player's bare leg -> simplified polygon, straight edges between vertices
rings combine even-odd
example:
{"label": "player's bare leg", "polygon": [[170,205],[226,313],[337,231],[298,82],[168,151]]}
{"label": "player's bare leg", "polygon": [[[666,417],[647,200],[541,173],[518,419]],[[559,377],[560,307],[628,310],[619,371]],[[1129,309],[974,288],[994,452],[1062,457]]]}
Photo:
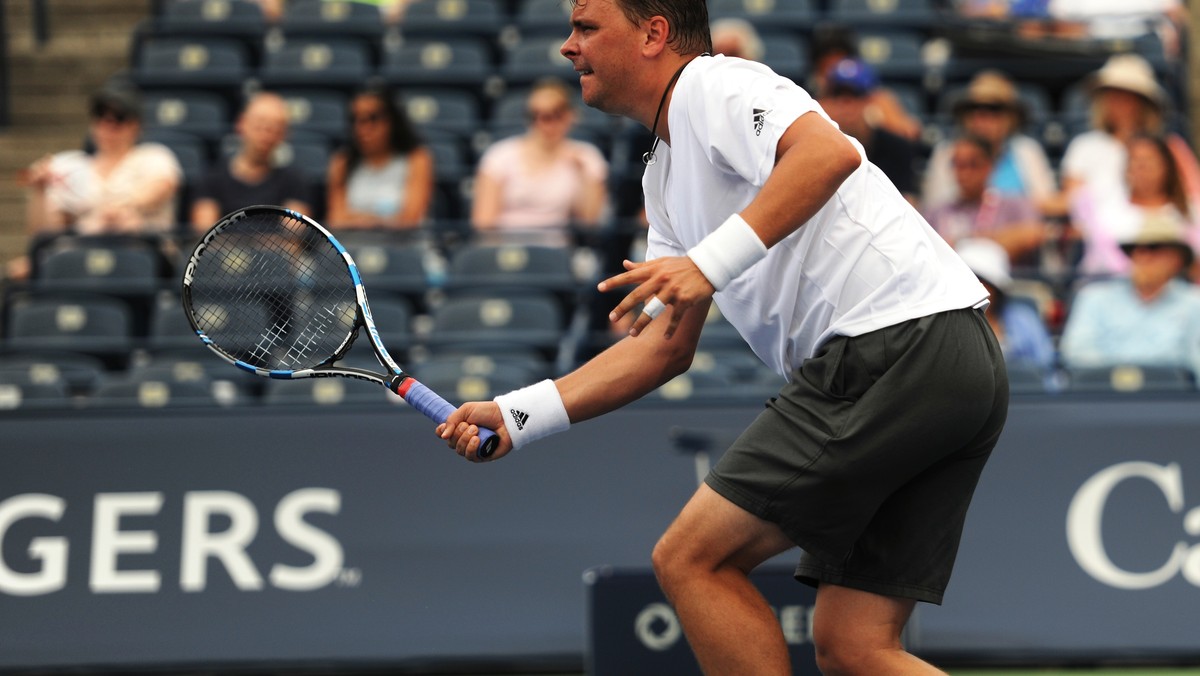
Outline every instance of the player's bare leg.
{"label": "player's bare leg", "polygon": [[658,543],[653,554],[654,567],[661,586],[677,612],[686,636],[704,672],[709,675],[727,674],[764,676],[791,673],[788,651],[780,625],[766,601],[748,579],[748,572],[765,560],[794,546],[775,525],[761,520],[738,507],[706,486],[702,485]]}
{"label": "player's bare leg", "polygon": [[913,600],[888,597],[835,585],[824,584],[819,586],[813,624],[818,666],[825,676],[869,674],[916,675],[944,673],[905,651],[901,643],[901,632],[915,605]]}

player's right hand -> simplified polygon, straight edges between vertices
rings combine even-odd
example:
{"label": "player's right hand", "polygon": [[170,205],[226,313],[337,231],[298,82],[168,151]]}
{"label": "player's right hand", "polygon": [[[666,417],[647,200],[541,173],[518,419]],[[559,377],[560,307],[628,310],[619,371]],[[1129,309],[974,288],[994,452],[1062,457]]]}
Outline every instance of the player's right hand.
{"label": "player's right hand", "polygon": [[[498,459],[506,455],[512,448],[512,443],[498,405],[494,401],[467,402],[449,415],[446,422],[435,427],[436,434],[462,457],[471,462],[485,462]],[[499,440],[496,450],[490,458],[480,458],[478,454],[479,444],[478,431],[481,426],[494,430]]]}

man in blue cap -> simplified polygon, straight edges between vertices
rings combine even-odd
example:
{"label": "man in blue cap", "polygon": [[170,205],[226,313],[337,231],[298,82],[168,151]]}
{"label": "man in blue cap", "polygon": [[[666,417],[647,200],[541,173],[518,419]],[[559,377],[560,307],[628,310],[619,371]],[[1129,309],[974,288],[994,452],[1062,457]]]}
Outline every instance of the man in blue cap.
{"label": "man in blue cap", "polygon": [[868,159],[880,168],[910,202],[915,205],[917,192],[916,149],[911,141],[880,127],[877,119],[879,115],[871,101],[871,95],[880,85],[879,78],[871,67],[859,59],[847,58],[836,63],[828,74],[818,100],[823,109],[839,126],[844,133],[854,137],[864,146]]}

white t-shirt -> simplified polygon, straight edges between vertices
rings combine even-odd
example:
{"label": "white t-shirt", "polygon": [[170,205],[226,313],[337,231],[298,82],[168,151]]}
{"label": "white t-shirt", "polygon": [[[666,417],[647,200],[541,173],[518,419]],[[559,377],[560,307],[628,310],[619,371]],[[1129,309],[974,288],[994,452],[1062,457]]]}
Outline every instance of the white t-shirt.
{"label": "white t-shirt", "polygon": [[[94,171],[93,156],[77,150],[60,152],[51,159],[50,170],[56,178],[47,191],[47,202],[50,207],[71,215],[74,221],[74,232],[84,235],[103,234],[107,229],[100,221],[99,212],[103,207],[128,202],[150,181],[168,179],[178,183],[182,178],[182,170],[173,152],[165,146],[157,143],[140,143],[128,152],[107,176],[101,176]],[[140,214],[143,223],[135,227],[141,232],[168,232],[175,226],[175,192],[156,203],[144,206]]]}
{"label": "white t-shirt", "polygon": [[1080,180],[1098,194],[1128,195],[1128,190],[1125,180],[1125,174],[1128,158],[1128,152],[1124,144],[1111,135],[1099,130],[1091,130],[1080,134],[1073,138],[1068,145],[1061,162],[1061,172],[1064,180]]}
{"label": "white t-shirt", "polygon": [[[957,255],[904,198],[879,169],[867,161],[861,145],[851,139],[864,161],[811,220],[769,250],[768,255],[713,297],[721,311],[768,366],[787,377],[831,335],[854,336],[938,312],[975,306],[987,299],[987,292]],[[668,115],[672,143],[659,145],[657,163],[647,168],[643,180],[649,224],[647,259],[682,254],[752,201],[772,171],[778,141],[787,128],[803,114],[814,113],[830,119],[803,89],[758,63],[721,56],[696,58],[683,72],[676,85]]]}

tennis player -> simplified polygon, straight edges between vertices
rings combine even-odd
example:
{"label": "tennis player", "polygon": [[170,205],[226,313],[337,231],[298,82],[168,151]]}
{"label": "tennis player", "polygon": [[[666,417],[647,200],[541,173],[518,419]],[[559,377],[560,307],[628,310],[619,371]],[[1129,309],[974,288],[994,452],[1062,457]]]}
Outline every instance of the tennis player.
{"label": "tennis player", "polygon": [[466,403],[436,431],[465,458],[476,461],[475,425],[489,425],[503,438],[494,457],[638,399],[688,368],[712,299],[760,357],[789,381],[722,458],[655,547],[653,566],[704,671],[711,674],[784,674],[790,671],[785,637],[766,602],[747,578],[756,565],[795,546],[803,550],[795,577],[818,587],[813,629],[818,663],[825,674],[898,674],[941,673],[904,650],[900,634],[917,601],[941,603],[975,485],[1007,417],[1008,388],[1002,354],[982,312],[988,294],[966,266],[802,88],[755,62],[708,54],[710,41],[705,0],[577,0],[562,53],[576,66],[586,104],[636,120],[657,134],[642,178],[649,228],[647,259],[602,282],[599,288],[634,287],[610,315],[614,321],[644,305],[627,337],[572,373],[497,397],[495,401]]}

